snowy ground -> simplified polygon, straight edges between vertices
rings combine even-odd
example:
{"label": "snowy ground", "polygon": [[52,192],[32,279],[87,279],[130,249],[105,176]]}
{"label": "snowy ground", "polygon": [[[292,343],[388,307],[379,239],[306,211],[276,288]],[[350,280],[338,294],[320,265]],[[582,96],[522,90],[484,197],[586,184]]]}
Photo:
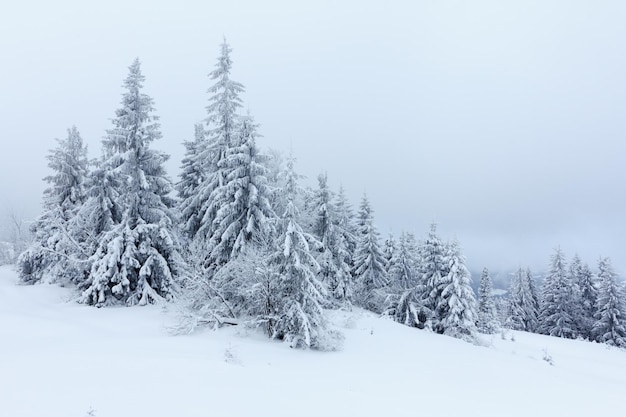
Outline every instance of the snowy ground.
{"label": "snowy ground", "polygon": [[[372,416],[411,415],[464,416],[580,416],[621,415],[625,412],[626,374],[626,352],[602,345],[513,332],[503,341],[500,335],[485,338],[490,347],[474,346],[454,339],[408,328],[362,311],[333,313],[333,321],[347,335],[342,352],[328,353],[294,350],[281,343],[270,341],[252,330],[233,328],[217,331],[205,331],[187,336],[170,336],[164,327],[173,320],[172,314],[159,307],[98,309],[69,302],[71,291],[50,285],[16,286],[16,274],[8,267],[1,267],[0,278],[0,417],[85,417],[91,408],[96,417],[275,416]],[[553,366],[543,359],[545,352],[552,357]]]}

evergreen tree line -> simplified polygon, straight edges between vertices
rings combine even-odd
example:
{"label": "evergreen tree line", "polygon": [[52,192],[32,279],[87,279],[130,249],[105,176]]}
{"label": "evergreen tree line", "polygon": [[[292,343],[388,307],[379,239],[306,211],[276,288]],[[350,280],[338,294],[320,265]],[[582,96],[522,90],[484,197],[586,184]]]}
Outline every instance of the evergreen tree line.
{"label": "evergreen tree line", "polygon": [[[492,333],[500,328],[487,269],[482,273],[478,304],[458,241],[442,242],[434,225],[421,243],[404,231],[397,240],[391,235],[382,246],[374,221],[374,211],[365,195],[355,215],[343,189],[331,191],[326,174],[319,175],[317,188],[300,187],[294,157],[260,151],[258,126],[251,114],[242,114],[244,86],[231,79],[231,48],[224,42],[212,73],[206,119],[196,125],[193,140],[187,141],[179,180],[175,185],[166,174],[163,165],[169,156],[150,147],[162,137],[152,98],[142,92],[144,79],[139,60],[134,61],[124,82],[121,104],[102,143],[101,157],[90,161],[79,131],[73,126],[47,157],[53,174],[45,179],[50,186],[44,191],[43,211],[33,226],[34,242],[18,259],[19,276],[23,283],[53,282],[74,284],[80,291],[78,301],[92,306],[139,305],[177,300],[182,312],[178,331],[190,331],[200,325],[216,326],[242,324],[261,327],[270,337],[288,342],[292,347],[332,349],[339,345],[342,336],[330,327],[326,314],[327,309],[349,309],[354,305],[382,314],[406,325],[473,341],[477,331]],[[599,293],[597,299],[614,306],[610,314],[616,315],[622,306]],[[561,300],[555,284],[544,291]],[[526,323],[516,312],[506,322]],[[567,325],[559,336],[574,337]],[[614,319],[602,333],[615,332]],[[534,322],[527,327],[510,327],[535,331]],[[542,323],[538,312],[534,321]]]}
{"label": "evergreen tree line", "polygon": [[626,330],[624,319],[626,312],[624,304],[624,289],[620,289],[617,283],[617,276],[613,269],[609,258],[600,258],[598,262],[598,272],[594,275],[588,265],[582,262],[578,254],[574,256],[568,267],[562,249],[556,248],[551,258],[549,271],[545,277],[541,290],[538,290],[532,272],[521,268],[515,273],[510,285],[508,303],[505,307],[504,324],[507,328],[572,339],[579,338],[626,348]]}

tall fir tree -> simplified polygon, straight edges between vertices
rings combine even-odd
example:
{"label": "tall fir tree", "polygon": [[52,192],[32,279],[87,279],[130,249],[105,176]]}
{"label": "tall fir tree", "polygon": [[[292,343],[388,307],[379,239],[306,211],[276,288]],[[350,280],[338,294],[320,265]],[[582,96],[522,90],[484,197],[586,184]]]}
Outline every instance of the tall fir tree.
{"label": "tall fir tree", "polygon": [[523,271],[521,266],[516,272],[511,279],[509,287],[508,295],[507,316],[505,322],[505,326],[510,329],[517,330],[528,330],[525,318],[522,299]]}
{"label": "tall fir tree", "polygon": [[579,316],[577,320],[577,324],[581,336],[587,339],[592,339],[592,330],[595,323],[595,319],[598,290],[595,282],[595,278],[588,265],[583,263],[578,255],[575,255],[570,265],[570,279],[578,284],[578,306]]}
{"label": "tall fir tree", "polygon": [[121,179],[114,171],[108,169],[102,160],[94,160],[90,162],[93,167],[86,180],[86,202],[82,205],[75,218],[76,228],[82,232],[83,251],[89,258],[94,254],[104,233],[109,231],[122,220],[123,210],[120,199]]}
{"label": "tall fir tree", "polygon": [[447,264],[447,274],[443,281],[442,292],[436,306],[436,312],[439,322],[435,329],[439,329],[443,334],[469,341],[473,341],[477,330],[476,325],[477,316],[475,296],[471,287],[471,276],[465,264],[465,258],[461,253],[459,243],[455,240],[447,245],[445,257]]}
{"label": "tall fir tree", "polygon": [[334,279],[336,272],[335,252],[336,238],[335,226],[333,217],[335,216],[332,198],[332,193],[328,186],[327,179],[327,174],[320,174],[318,177],[318,187],[312,194],[310,206],[312,217],[311,221],[312,225],[311,229],[313,234],[321,243],[320,251],[317,255],[316,258],[320,266],[319,279],[328,286],[334,286]]}
{"label": "tall fir tree", "polygon": [[257,126],[251,116],[241,119],[237,140],[232,142],[219,166],[224,175],[223,185],[214,190],[210,197],[211,201],[211,209],[217,213],[213,223],[213,232],[208,245],[208,261],[210,265],[217,267],[224,265],[239,254],[249,245],[262,245],[271,235],[275,214],[270,204],[266,165],[267,159],[264,155],[260,154],[256,145]]}
{"label": "tall fir tree", "polygon": [[396,252],[397,246],[397,242],[392,232],[390,232],[387,238],[384,243],[383,250],[383,254],[385,259],[386,265],[386,271],[388,275],[389,275],[393,260],[394,256],[394,252]]}
{"label": "tall fir tree", "polygon": [[390,261],[389,271],[389,275],[390,284],[386,302],[385,315],[389,316],[398,322],[413,327],[423,328],[426,320],[422,313],[422,317],[419,316],[420,312],[421,301],[419,290],[419,275],[418,271],[419,264],[415,239],[412,233],[402,232],[396,249]]}
{"label": "tall fir tree", "polygon": [[205,137],[206,133],[202,124],[199,123],[195,125],[194,140],[184,142],[185,150],[185,154],[182,160],[180,179],[176,186],[177,194],[179,199],[182,203],[180,216],[181,226],[186,235],[192,236],[196,233],[200,226],[200,218],[198,217],[200,200],[197,198],[199,186],[204,182],[203,165],[198,157],[205,144]]}
{"label": "tall fir tree", "polygon": [[487,268],[485,267],[482,272],[478,292],[479,297],[478,306],[478,314],[477,327],[480,332],[488,334],[493,334],[498,330],[499,326],[497,317],[496,306],[492,295],[493,290],[491,277]]}
{"label": "tall fir tree", "polygon": [[357,287],[357,300],[360,305],[365,308],[377,312],[382,312],[385,295],[382,290],[388,283],[386,272],[385,260],[380,247],[378,232],[374,224],[373,217],[373,211],[368,200],[364,194],[360,207],[358,218],[357,246],[355,251],[354,260],[354,275]]}
{"label": "tall fir tree", "polygon": [[335,209],[335,215],[333,220],[335,235],[335,258],[336,266],[334,279],[329,288],[335,299],[347,305],[352,303],[354,292],[354,283],[352,275],[353,261],[354,253],[356,246],[355,228],[353,222],[353,215],[343,187],[340,188],[336,198]]}
{"label": "tall fir tree", "polygon": [[600,258],[598,265],[598,277],[599,287],[598,291],[596,321],[592,331],[592,335],[593,339],[599,342],[620,347],[626,347],[626,334],[624,301],[623,297],[616,282],[617,275],[613,269],[609,258]]}
{"label": "tall fir tree", "polygon": [[328,185],[328,178],[326,173],[318,175],[318,188],[313,192],[311,204],[313,213],[312,231],[318,240],[327,246],[327,242],[331,239],[334,232],[334,224],[335,210],[333,200],[333,194]]}
{"label": "tall fir tree", "polygon": [[529,298],[529,310],[528,317],[532,318],[529,322],[529,331],[534,332],[536,331],[539,324],[540,298],[539,293],[534,275],[528,266],[525,271],[525,284],[528,290]]}
{"label": "tall fir tree", "polygon": [[333,201],[333,193],[328,186],[327,174],[320,174],[318,178],[318,187],[313,194],[311,203],[312,215],[312,232],[321,243],[321,248],[316,257],[320,267],[319,278],[326,286],[333,298],[343,304],[348,306],[352,297],[350,260],[351,256],[348,249],[347,231],[343,229],[344,219],[339,220],[339,215]]}
{"label": "tall fir tree", "polygon": [[44,192],[44,198],[47,200],[45,206],[58,208],[61,219],[67,222],[75,215],[77,210],[85,202],[85,180],[88,174],[87,148],[84,144],[77,127],[69,128],[66,140],[57,140],[59,146],[48,154],[49,167],[56,173],[44,179],[52,186]]}
{"label": "tall fir tree", "polygon": [[540,309],[538,331],[543,334],[560,337],[569,338],[575,338],[578,334],[575,315],[576,297],[575,284],[568,275],[566,271],[566,265],[564,255],[560,248],[556,248],[551,260],[551,265],[550,270],[544,281],[542,291],[542,297]]}
{"label": "tall fir tree", "polygon": [[269,148],[265,150],[268,158],[267,162],[268,172],[268,184],[270,203],[277,215],[284,213],[286,202],[283,195],[281,195],[285,182],[284,174],[285,170],[285,157],[281,152],[275,149]]}
{"label": "tall fir tree", "polygon": [[[240,126],[240,117],[237,112],[242,106],[242,101],[239,95],[245,91],[244,86],[230,78],[232,63],[230,55],[232,50],[224,38],[221,48],[221,52],[214,69],[208,76],[214,83],[208,90],[210,96],[207,111],[208,115],[205,120],[207,127],[206,133],[207,137],[197,154],[204,178],[198,188],[196,196],[192,199],[184,200],[181,205],[181,209],[185,214],[192,206],[197,212],[197,216],[199,220],[197,230],[188,230],[190,237],[196,238],[199,250],[208,253],[210,252],[209,245],[219,223],[215,221],[221,208],[213,198],[218,189],[225,186],[228,168],[226,160],[231,148],[235,146],[239,138]],[[207,265],[211,269],[217,269],[220,265],[212,265],[207,260]]]}
{"label": "tall fir tree", "polygon": [[418,264],[416,242],[413,234],[403,231],[400,235],[397,244],[394,244],[394,249],[389,260],[388,273],[388,277],[390,282],[390,286],[393,292],[400,293],[415,287],[418,283]]}
{"label": "tall fir tree", "polygon": [[277,313],[270,326],[273,330],[272,337],[288,342],[292,347],[322,349],[327,347],[329,333],[327,320],[322,307],[326,294],[325,286],[315,277],[320,267],[311,252],[310,243],[315,240],[313,236],[307,235],[302,229],[298,221],[299,211],[296,205],[297,179],[294,169],[294,161],[291,157],[287,162],[287,174],[284,192],[287,199],[286,209],[281,219],[280,226],[279,246],[270,258],[270,264],[274,265],[280,278],[276,290],[278,294],[276,299],[281,304],[275,307]]}
{"label": "tall fir tree", "polygon": [[81,301],[98,306],[120,303],[131,305],[140,305],[173,298],[177,291],[178,283],[183,267],[175,224],[176,220],[172,208],[174,203],[169,195],[173,187],[162,166],[167,159],[166,155],[149,147],[150,143],[161,137],[157,116],[153,115],[153,100],[142,92],[144,77],[141,72],[140,63],[137,58],[129,68],[129,76],[125,79],[121,105],[103,143],[106,159],[104,168],[117,175],[118,197],[123,213],[120,222],[103,234],[93,260],[87,289],[83,292]]}
{"label": "tall fir tree", "polygon": [[419,256],[419,296],[421,300],[421,306],[423,313],[427,318],[425,325],[437,331],[441,332],[440,322],[442,317],[438,315],[437,306],[441,298],[442,292],[446,283],[446,279],[448,272],[448,266],[446,258],[446,248],[437,233],[437,226],[433,223],[425,241],[423,241],[418,250]]}
{"label": "tall fir tree", "polygon": [[43,204],[43,212],[37,219],[32,227],[35,242],[18,258],[18,271],[21,282],[32,283],[43,280],[45,274],[50,281],[68,281],[77,282],[83,279],[84,271],[84,256],[82,256],[82,246],[80,229],[74,227],[74,219],[86,199],[85,183],[88,173],[87,149],[77,128],[73,126],[64,140],[57,139],[58,146],[50,151],[47,160],[53,174],[44,179],[50,186],[44,191]]}
{"label": "tall fir tree", "polygon": [[538,323],[539,306],[533,277],[530,269],[524,270],[520,267],[512,279],[509,292],[508,309],[507,317],[505,321],[505,326],[511,329],[530,332],[536,331]]}
{"label": "tall fir tree", "polygon": [[506,327],[506,321],[508,317],[509,307],[508,298],[500,296],[496,296],[498,297],[494,297],[494,301],[496,308],[498,322],[504,327]]}
{"label": "tall fir tree", "polygon": [[357,228],[354,222],[354,215],[351,204],[349,202],[344,189],[341,185],[337,194],[335,203],[336,217],[336,226],[338,230],[343,236],[346,242],[347,250],[350,255],[350,265],[352,262],[352,257],[356,249],[356,245]]}

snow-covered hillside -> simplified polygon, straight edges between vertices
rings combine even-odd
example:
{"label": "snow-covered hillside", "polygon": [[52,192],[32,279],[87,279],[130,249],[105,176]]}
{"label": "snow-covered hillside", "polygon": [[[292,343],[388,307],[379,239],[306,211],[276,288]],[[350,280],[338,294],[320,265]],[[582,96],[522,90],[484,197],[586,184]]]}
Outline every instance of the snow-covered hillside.
{"label": "snow-covered hillside", "polygon": [[[174,313],[158,306],[98,309],[69,302],[71,290],[48,285],[18,286],[15,273],[8,267],[0,267],[0,417],[85,417],[89,412],[98,417],[273,416],[364,416],[421,415],[457,416],[575,416],[620,415],[626,410],[623,396],[626,391],[626,351],[593,343],[566,340],[519,332],[508,332],[505,341],[498,335],[484,338],[489,347],[474,346],[456,339],[409,328],[363,311],[330,313],[335,324],[346,335],[343,351],[332,353],[295,350],[251,330],[238,328],[199,332],[188,336],[170,336],[165,327],[176,319]],[[553,364],[543,358],[550,356]]]}

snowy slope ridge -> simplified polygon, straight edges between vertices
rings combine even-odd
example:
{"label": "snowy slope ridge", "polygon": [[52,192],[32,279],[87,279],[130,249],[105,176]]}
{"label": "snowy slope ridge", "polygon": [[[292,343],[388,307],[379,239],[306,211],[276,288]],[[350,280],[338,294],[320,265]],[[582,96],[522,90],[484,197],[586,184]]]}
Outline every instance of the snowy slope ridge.
{"label": "snowy slope ridge", "polygon": [[[389,415],[488,416],[572,416],[621,415],[625,408],[622,395],[626,392],[626,352],[599,344],[569,340],[519,332],[509,332],[505,341],[498,335],[484,338],[491,347],[476,346],[451,338],[413,329],[360,310],[330,313],[332,322],[346,335],[343,351],[330,353],[290,349],[286,344],[270,340],[251,330],[236,327],[184,336],[169,336],[165,328],[174,315],[159,307],[97,309],[69,302],[70,290],[48,285],[16,286],[17,276],[10,267],[0,267],[0,417],[83,417],[89,414],[99,417],[270,416],[385,416]],[[543,359],[550,355],[553,365]]]}

